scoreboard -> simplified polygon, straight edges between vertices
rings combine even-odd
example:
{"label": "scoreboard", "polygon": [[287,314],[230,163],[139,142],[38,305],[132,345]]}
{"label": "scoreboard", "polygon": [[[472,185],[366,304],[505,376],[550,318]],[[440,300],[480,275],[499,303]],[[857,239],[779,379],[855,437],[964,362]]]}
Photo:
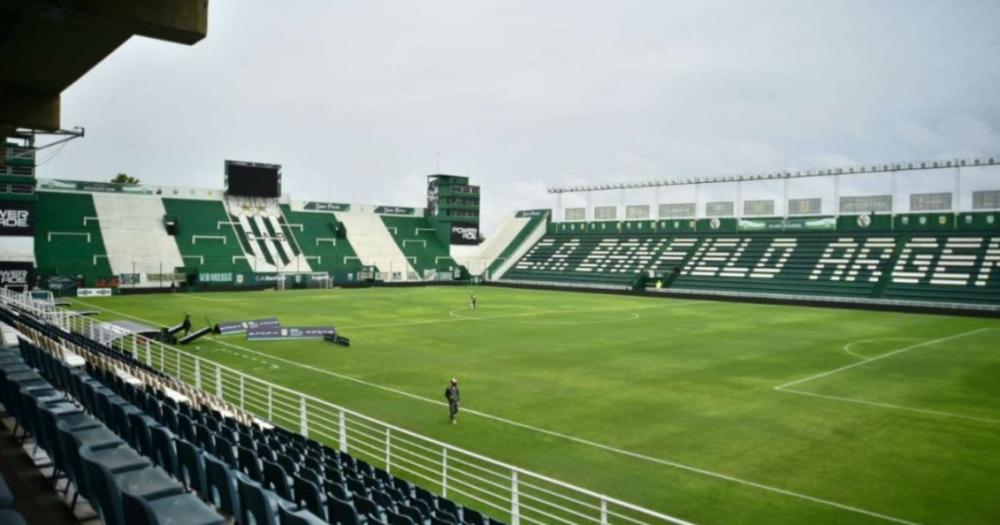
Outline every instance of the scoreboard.
{"label": "scoreboard", "polygon": [[281,165],[225,160],[226,194],[234,196],[268,198],[278,198],[281,194]]}

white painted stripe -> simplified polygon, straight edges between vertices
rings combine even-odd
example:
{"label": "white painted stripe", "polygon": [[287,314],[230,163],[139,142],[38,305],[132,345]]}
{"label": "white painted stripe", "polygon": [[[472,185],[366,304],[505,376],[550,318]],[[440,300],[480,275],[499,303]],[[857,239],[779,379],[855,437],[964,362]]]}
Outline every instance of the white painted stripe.
{"label": "white painted stripe", "polygon": [[784,392],[831,400],[858,404],[870,406],[911,412],[944,417],[962,419],[992,424],[1000,424],[1000,420],[934,410],[903,406],[886,403],[876,402],[810,392],[786,388],[782,388],[778,390]]}
{"label": "white painted stripe", "polygon": [[896,355],[915,349],[972,335],[990,329],[986,327],[982,327],[974,330],[946,337],[915,344],[862,361],[854,363],[828,371],[823,372],[774,387],[774,389],[779,390],[792,386],[825,377]]}

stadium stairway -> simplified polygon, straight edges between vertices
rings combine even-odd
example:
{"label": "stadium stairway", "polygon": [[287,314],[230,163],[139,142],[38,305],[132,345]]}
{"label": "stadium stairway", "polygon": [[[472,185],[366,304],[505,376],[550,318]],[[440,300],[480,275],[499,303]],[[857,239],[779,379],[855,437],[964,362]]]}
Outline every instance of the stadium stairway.
{"label": "stadium stairway", "polygon": [[402,251],[379,216],[374,212],[372,207],[363,205],[353,205],[350,210],[339,212],[336,217],[345,225],[347,238],[364,266],[376,266],[382,274],[385,281],[403,281],[420,280],[411,263],[413,259],[406,256]]}
{"label": "stadium stairway", "polygon": [[489,279],[499,279],[545,235],[549,213],[546,209],[543,213],[531,213],[534,211],[519,211],[503,223],[500,228],[489,237],[484,244],[483,253],[487,257],[494,252],[486,272]]}
{"label": "stadium stairway", "polygon": [[[92,196],[111,271],[115,274],[137,273],[142,275],[172,273],[176,267],[185,266],[176,241],[166,232],[162,218],[167,214],[160,196],[126,195],[111,193],[94,193]],[[161,282],[144,280],[135,284],[142,286],[159,286]]]}
{"label": "stadium stairway", "polygon": [[280,205],[283,216],[282,226],[293,239],[314,271],[329,273],[338,282],[348,281],[362,269],[362,264],[350,243],[346,237],[338,237],[338,221],[335,213],[323,211],[294,211],[290,205]]}
{"label": "stadium stairway", "polygon": [[458,263],[449,255],[448,250],[439,240],[433,228],[425,217],[380,215],[381,220],[401,251],[422,279],[433,278],[433,274],[439,271],[451,271]]}
{"label": "stadium stairway", "polygon": [[82,276],[85,286],[94,286],[98,280],[110,279],[113,274],[108,258],[92,195],[87,193],[41,192],[37,192],[34,251],[39,272],[45,275]]}
{"label": "stadium stairway", "polygon": [[175,239],[185,267],[196,268],[202,272],[251,272],[251,257],[246,254],[236,230],[221,200],[205,200],[164,198],[162,202],[167,215],[176,219],[178,224]]}
{"label": "stadium stairway", "polygon": [[303,255],[294,239],[290,242],[286,235],[285,229],[281,227],[282,211],[276,199],[256,199],[227,197],[225,202],[229,215],[235,218],[237,225],[252,251],[258,271],[270,271],[293,272],[308,272],[312,270],[308,261]]}
{"label": "stadium stairway", "polygon": [[[423,489],[352,456],[296,434],[255,419],[238,408],[186,385],[154,375],[117,358],[116,351],[92,353],[95,344],[77,347],[64,331],[26,315],[0,309],[0,321],[15,325],[22,334],[21,356],[0,356],[0,399],[38,446],[50,456],[55,468],[71,482],[78,494],[92,503],[106,523],[137,525],[169,522],[213,525],[224,521],[220,514],[234,517],[238,523],[265,525],[298,525],[383,523],[397,525],[498,525],[497,521]],[[83,368],[70,366],[69,352],[84,364]]]}

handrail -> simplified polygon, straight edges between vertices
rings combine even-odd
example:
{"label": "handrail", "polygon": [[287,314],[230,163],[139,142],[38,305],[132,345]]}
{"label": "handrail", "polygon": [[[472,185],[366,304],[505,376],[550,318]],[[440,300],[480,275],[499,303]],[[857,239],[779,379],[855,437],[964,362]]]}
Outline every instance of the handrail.
{"label": "handrail", "polygon": [[[379,420],[333,403],[259,378],[191,353],[133,334],[110,339],[108,345],[204,392],[308,437],[310,432],[324,437],[345,453],[352,448],[383,464],[390,471],[393,466],[441,486],[441,493],[446,496],[449,489],[483,505],[499,509],[503,506],[456,487],[462,486],[487,494],[505,504],[511,524],[564,522],[608,525],[615,523],[692,525],[687,521],[490,458]],[[24,294],[0,288],[0,302],[12,305],[60,328],[87,336],[112,337],[112,325],[37,301]],[[414,468],[440,473],[440,480],[414,472]],[[393,465],[394,459],[412,466]],[[496,477],[498,481],[488,480],[486,474]],[[469,467],[483,473],[473,475]]]}

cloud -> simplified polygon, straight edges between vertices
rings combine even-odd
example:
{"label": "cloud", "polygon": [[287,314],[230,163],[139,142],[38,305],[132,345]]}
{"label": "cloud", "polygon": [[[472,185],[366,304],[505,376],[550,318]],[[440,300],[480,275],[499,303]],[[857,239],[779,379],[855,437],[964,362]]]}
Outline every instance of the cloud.
{"label": "cloud", "polygon": [[802,2],[675,2],[628,0],[524,1],[355,1],[301,0],[291,3],[252,0],[211,2],[209,37],[191,48],[136,37],[64,93],[63,124],[87,126],[87,138],[71,145],[38,171],[44,177],[107,179],[122,170],[156,184],[221,187],[223,160],[233,158],[283,164],[285,188],[295,196],[340,201],[418,205],[424,201],[425,175],[439,170],[467,175],[483,186],[485,230],[514,209],[552,205],[544,187],[575,183],[782,170],[998,153],[1000,54],[1000,4],[989,1],[909,3],[888,1]]}

